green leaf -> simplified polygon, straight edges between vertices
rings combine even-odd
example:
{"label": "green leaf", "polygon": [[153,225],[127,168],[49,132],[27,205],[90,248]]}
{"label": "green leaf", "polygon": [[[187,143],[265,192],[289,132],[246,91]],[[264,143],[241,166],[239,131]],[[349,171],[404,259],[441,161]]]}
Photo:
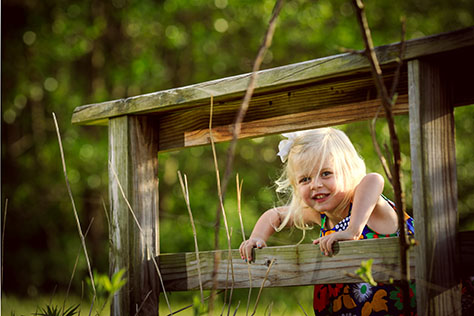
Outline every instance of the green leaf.
{"label": "green leaf", "polygon": [[377,284],[373,278],[372,273],[372,267],[373,259],[370,259],[366,261],[362,261],[361,264],[360,268],[355,271],[355,272],[361,279],[370,284],[374,286],[377,285]]}

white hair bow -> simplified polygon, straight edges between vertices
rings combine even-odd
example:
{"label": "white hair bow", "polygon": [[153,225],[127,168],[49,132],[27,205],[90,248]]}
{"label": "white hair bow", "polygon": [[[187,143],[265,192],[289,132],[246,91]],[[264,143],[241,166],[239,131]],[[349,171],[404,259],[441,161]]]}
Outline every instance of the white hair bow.
{"label": "white hair bow", "polygon": [[284,163],[287,159],[290,151],[293,145],[296,138],[302,134],[302,132],[295,132],[291,133],[285,133],[281,135],[285,137],[288,139],[281,140],[278,146],[279,151],[276,155],[280,156],[282,162]]}

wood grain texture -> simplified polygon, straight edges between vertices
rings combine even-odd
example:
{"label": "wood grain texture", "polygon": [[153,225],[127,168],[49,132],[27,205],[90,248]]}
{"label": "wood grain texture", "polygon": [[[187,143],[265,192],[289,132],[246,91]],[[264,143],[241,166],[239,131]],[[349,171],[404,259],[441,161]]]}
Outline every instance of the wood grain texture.
{"label": "wood grain texture", "polygon": [[[262,136],[291,130],[320,127],[346,123],[373,118],[378,110],[380,103],[377,99],[376,92],[371,74],[367,72],[352,76],[327,80],[316,85],[309,85],[286,90],[281,90],[270,95],[264,94],[257,94],[253,96],[243,123],[240,138]],[[187,110],[178,110],[160,113],[159,117],[160,125],[160,150],[165,151],[196,145],[209,144],[209,137],[208,133],[210,105],[209,100],[206,104],[200,105]],[[213,120],[215,142],[229,140],[231,135],[235,116],[240,106],[240,98],[231,101],[214,103]],[[408,103],[407,95],[408,89],[406,66],[403,70],[397,92],[401,96],[397,103],[395,113],[400,114],[407,113]],[[394,70],[388,66],[384,78],[387,83],[391,84]],[[380,111],[380,115],[384,116],[384,111]]]}
{"label": "wood grain texture", "polygon": [[[111,241],[110,254],[110,269],[111,275],[124,267],[127,271],[127,283],[114,297],[111,307],[111,315],[134,315],[138,306],[142,306],[140,315],[148,315],[157,314],[158,309],[159,287],[154,266],[149,263],[150,258],[159,254],[158,237],[158,185],[157,181],[158,155],[158,141],[156,131],[150,118],[129,116],[110,119],[109,125],[109,187],[111,211],[111,220],[110,237]],[[133,216],[127,203],[127,199],[133,211]]]}
{"label": "wood grain texture", "polygon": [[450,96],[442,61],[435,59],[412,60],[409,64],[410,133],[413,194],[413,204],[416,234],[419,244],[416,254],[416,271],[417,287],[417,297],[418,315],[457,315],[461,313],[459,280],[456,268],[459,253],[456,245],[457,229],[457,188],[453,105]]}
{"label": "wood grain texture", "polygon": [[[332,257],[326,257],[322,255],[319,247],[312,244],[304,244],[297,246],[291,246],[269,247],[261,249],[255,249],[255,261],[250,264],[252,276],[252,287],[260,287],[263,281],[270,262],[275,259],[265,286],[270,287],[295,286],[329,283],[346,282],[360,282],[361,280],[353,276],[363,260],[373,258],[373,275],[376,281],[387,281],[391,278],[398,279],[400,275],[398,251],[399,244],[397,238],[386,238],[382,239],[339,242],[335,247],[336,254]],[[166,254],[159,255],[159,264],[167,291],[182,291],[199,289],[196,260],[195,253]],[[238,250],[232,250],[232,259],[236,283],[234,288],[249,288],[249,282],[247,265],[240,257]],[[209,290],[212,286],[212,278],[214,251],[200,252],[201,270],[204,288]],[[227,250],[217,251],[220,261],[217,280],[217,289],[230,288],[230,279],[226,284],[228,255]],[[414,270],[414,264],[410,268]]]}
{"label": "wood grain texture", "polygon": [[[75,109],[72,118],[73,124],[107,124],[107,118],[126,114],[153,113],[179,109],[183,110],[207,103],[210,96],[214,96],[216,102],[226,102],[237,99],[241,99],[247,87],[250,73],[158,92],[112,101],[82,106]],[[257,78],[255,94],[264,94],[269,95],[283,90],[315,83],[332,78],[356,75],[361,72],[367,72],[369,65],[366,57],[356,53],[348,53],[260,71]],[[474,27],[452,32],[406,41],[405,59],[409,60],[423,56],[474,46]],[[377,55],[382,65],[387,65],[395,62],[398,57],[399,43],[376,48]]]}
{"label": "wood grain texture", "polygon": [[[263,136],[294,130],[300,130],[345,124],[356,121],[373,119],[378,112],[378,117],[385,117],[385,112],[381,110],[381,103],[379,99],[347,104],[331,107],[327,107],[300,113],[284,115],[242,123],[242,130],[240,138],[245,138]],[[210,142],[208,127],[203,129],[195,130],[190,132],[184,131],[184,147],[209,144]],[[230,141],[232,137],[233,124],[214,127],[212,132],[215,142]],[[408,114],[408,95],[405,94],[398,97],[396,105],[394,107],[394,114]],[[165,149],[176,149],[170,144],[165,144],[163,140],[163,146]]]}
{"label": "wood grain texture", "polygon": [[[128,121],[126,117],[119,117],[110,120],[109,125],[109,188],[110,216],[109,237],[110,241],[109,258],[110,276],[122,269],[128,267],[129,240],[128,229],[128,210],[123,200],[118,182],[126,189],[131,181],[127,166],[129,163],[128,156],[126,149],[128,145]],[[130,303],[129,296],[130,286],[128,283],[115,295],[111,305],[111,314],[117,316],[125,316],[127,312],[121,312],[128,310]],[[117,175],[118,180],[113,176],[112,168],[115,170],[122,170]]]}

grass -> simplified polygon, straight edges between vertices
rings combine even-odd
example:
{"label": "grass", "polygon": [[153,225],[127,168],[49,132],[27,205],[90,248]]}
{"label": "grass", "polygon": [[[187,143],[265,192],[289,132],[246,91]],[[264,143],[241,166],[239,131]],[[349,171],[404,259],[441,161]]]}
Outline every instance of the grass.
{"label": "grass", "polygon": [[[281,288],[264,288],[257,310],[256,315],[268,315],[268,310],[272,304],[271,316],[280,316],[305,315],[298,305],[298,301],[302,306],[308,315],[313,315],[312,304],[313,287],[307,287]],[[2,295],[1,306],[1,316],[31,316],[41,307],[45,308],[48,304],[62,308],[65,296],[65,293],[58,293],[51,301],[51,297],[45,296],[40,296],[33,298],[20,298],[8,295]],[[187,306],[193,302],[193,296],[199,297],[199,291],[192,292],[178,292],[168,293],[173,312]],[[246,309],[248,290],[244,289],[236,289],[234,292],[230,314],[233,315],[239,301],[241,302],[236,315],[242,316],[246,316]],[[83,300],[81,305],[81,299],[77,296],[69,296],[68,300],[66,304],[66,308],[80,304],[80,315],[84,316],[89,315],[90,304],[89,300]],[[215,303],[214,315],[220,315],[222,308],[222,304],[223,298],[221,293]],[[160,315],[169,315],[169,310],[161,294],[160,299]],[[258,289],[252,292],[252,298],[249,309],[249,316],[253,310]],[[183,316],[194,315],[193,308],[189,308],[175,315]],[[100,316],[104,316],[109,315],[109,306],[106,306]],[[97,316],[95,309],[91,315]],[[227,316],[227,307],[223,314]],[[204,296],[210,295],[205,291]]]}
{"label": "grass", "polygon": [[[268,315],[268,311],[271,305],[271,316],[282,316],[305,315],[298,303],[302,305],[307,315],[312,315],[313,287],[308,285],[307,287],[275,288],[264,288],[255,315]],[[193,302],[193,296],[199,297],[199,291],[191,292],[176,292],[168,293],[173,313]],[[230,314],[233,315],[235,310],[240,302],[236,315],[242,316],[246,316],[246,309],[248,289],[234,289]],[[220,315],[222,310],[223,297],[223,293],[218,296],[215,302],[214,315]],[[252,292],[248,315],[252,314],[258,291],[255,287]],[[160,315],[168,315],[169,313],[167,306],[164,302],[160,304]],[[194,315],[192,307],[175,315],[183,316]],[[228,315],[228,306],[222,315]],[[210,291],[204,291],[204,296],[208,296]]]}
{"label": "grass", "polygon": [[[65,294],[60,294],[56,295],[52,298],[47,296],[40,296],[32,298],[21,298],[4,294],[2,292],[1,305],[1,315],[6,316],[30,316],[40,311],[40,308],[46,308],[47,305],[56,306],[60,309],[62,309],[64,302]],[[72,306],[80,305],[79,309],[80,315],[89,315],[90,309],[90,303],[87,299],[81,302],[81,298],[77,296],[69,296],[65,306],[66,310]],[[108,305],[100,315],[101,316],[109,315],[109,308]],[[92,315],[97,316],[97,313],[94,309]]]}

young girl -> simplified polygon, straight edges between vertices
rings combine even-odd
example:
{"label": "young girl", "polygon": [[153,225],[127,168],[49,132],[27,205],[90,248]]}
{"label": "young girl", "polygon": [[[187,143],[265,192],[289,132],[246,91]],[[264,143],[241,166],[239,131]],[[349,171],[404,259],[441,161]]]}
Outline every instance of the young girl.
{"label": "young girl", "polygon": [[[320,226],[320,237],[312,243],[319,246],[323,254],[327,256],[332,255],[332,246],[335,241],[377,238],[397,236],[399,230],[397,216],[393,203],[383,196],[384,180],[382,176],[376,173],[366,174],[365,164],[346,135],[341,131],[330,127],[282,135],[289,138],[280,142],[278,154],[286,165],[280,178],[277,182],[277,192],[289,193],[291,197],[287,205],[268,210],[258,220],[249,239],[240,245],[240,252],[243,259],[252,260],[251,254],[254,247],[261,248],[266,246],[267,239],[275,232],[287,227],[294,226],[303,230],[310,229],[315,224]],[[313,306],[316,315],[395,315],[399,315],[403,310],[400,288],[394,285],[382,284],[375,286],[365,283],[332,284],[315,285]],[[412,283],[410,309],[416,314],[414,290]],[[409,234],[413,234],[413,220],[407,216],[406,221]]]}

